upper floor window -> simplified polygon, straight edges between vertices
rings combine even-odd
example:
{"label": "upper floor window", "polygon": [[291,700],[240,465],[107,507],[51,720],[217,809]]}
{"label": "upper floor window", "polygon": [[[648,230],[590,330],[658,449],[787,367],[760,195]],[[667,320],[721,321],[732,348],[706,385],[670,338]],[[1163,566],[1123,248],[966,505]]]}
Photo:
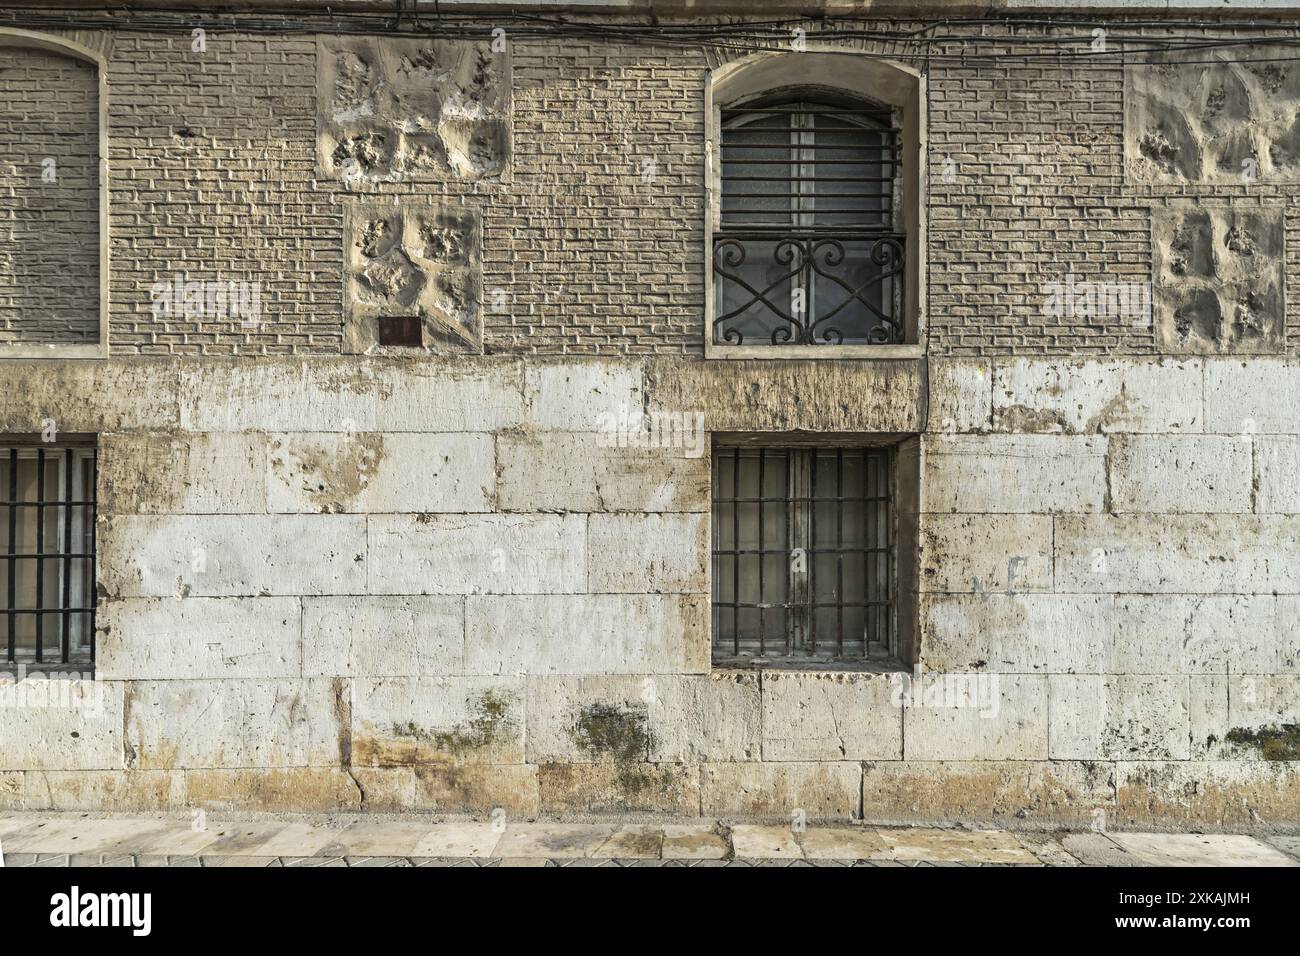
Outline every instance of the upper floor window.
{"label": "upper floor window", "polygon": [[899,134],[888,107],[846,99],[784,97],[721,111],[721,226],[713,238],[716,342],[736,344],[895,344],[903,341],[903,269],[906,239],[896,218],[895,198],[899,164]]}
{"label": "upper floor window", "polygon": [[748,356],[901,354],[922,344],[921,220],[921,77],[907,68],[852,54],[767,54],[718,69],[709,88],[711,201],[707,227],[712,287],[706,308],[709,353]]}

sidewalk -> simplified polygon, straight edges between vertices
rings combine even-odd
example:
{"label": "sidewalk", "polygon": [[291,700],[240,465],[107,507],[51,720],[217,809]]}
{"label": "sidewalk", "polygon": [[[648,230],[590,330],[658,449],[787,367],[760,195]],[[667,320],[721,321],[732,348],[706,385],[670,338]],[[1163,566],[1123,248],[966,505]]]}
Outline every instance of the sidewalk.
{"label": "sidewalk", "polygon": [[440,823],[418,818],[346,816],[260,820],[127,816],[74,813],[0,813],[0,840],[5,866],[567,866],[571,865],[704,866],[868,865],[873,866],[1300,866],[1300,836],[1255,837],[1235,835],[1073,832],[1027,833],[947,827],[808,826],[802,833],[783,826],[733,825],[710,821],[639,824],[597,823],[513,823],[461,820]]}

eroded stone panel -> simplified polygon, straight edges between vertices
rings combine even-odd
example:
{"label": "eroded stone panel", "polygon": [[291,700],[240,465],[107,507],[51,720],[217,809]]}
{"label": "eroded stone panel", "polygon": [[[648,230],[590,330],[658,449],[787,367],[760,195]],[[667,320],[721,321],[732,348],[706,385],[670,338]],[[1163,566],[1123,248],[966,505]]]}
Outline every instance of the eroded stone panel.
{"label": "eroded stone panel", "polygon": [[1280,208],[1229,209],[1224,207],[1196,206],[1163,210],[1153,216],[1153,258],[1155,325],[1158,343],[1167,352],[1187,354],[1260,353],[1280,352],[1285,348],[1284,241],[1283,217]]}
{"label": "eroded stone panel", "polygon": [[349,189],[386,182],[474,179],[498,175],[508,166],[510,151],[510,63],[508,51],[493,52],[487,44],[440,40],[349,37],[321,37],[317,46],[318,122],[318,166],[323,174],[340,178]]}
{"label": "eroded stone panel", "polygon": [[1245,46],[1158,57],[1154,62],[1129,65],[1126,74],[1125,158],[1129,177],[1142,182],[1161,183],[1300,182],[1300,66],[1287,60],[1285,47]]}
{"label": "eroded stone panel", "polygon": [[[422,336],[416,346],[430,353],[482,351],[481,268],[481,232],[479,215],[473,210],[430,205],[372,203],[357,203],[348,207],[345,234],[345,349],[350,352],[368,353],[391,350],[380,337],[380,319],[411,317],[418,321]],[[410,351],[408,344],[399,351]]]}

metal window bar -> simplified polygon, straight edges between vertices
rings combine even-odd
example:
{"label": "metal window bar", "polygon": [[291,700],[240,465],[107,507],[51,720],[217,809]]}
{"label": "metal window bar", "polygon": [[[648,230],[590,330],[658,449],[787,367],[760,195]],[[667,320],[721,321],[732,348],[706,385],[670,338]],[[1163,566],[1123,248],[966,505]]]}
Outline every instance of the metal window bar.
{"label": "metal window bar", "polygon": [[890,657],[893,650],[894,592],[892,449],[739,447],[715,449],[713,475],[713,655],[715,664],[735,666],[810,662],[850,663]]}
{"label": "metal window bar", "polygon": [[722,111],[720,225],[712,243],[716,301],[713,334],[719,344],[891,344],[905,340],[903,300],[906,235],[897,229],[895,200],[901,167],[900,133],[888,107],[845,108],[823,103],[792,101],[768,105],[749,105]]}
{"label": "metal window bar", "polygon": [[4,664],[93,664],[95,615],[95,449],[84,445],[36,445],[18,445],[0,449],[0,528],[5,534],[5,545],[0,554],[0,619],[4,625]]}

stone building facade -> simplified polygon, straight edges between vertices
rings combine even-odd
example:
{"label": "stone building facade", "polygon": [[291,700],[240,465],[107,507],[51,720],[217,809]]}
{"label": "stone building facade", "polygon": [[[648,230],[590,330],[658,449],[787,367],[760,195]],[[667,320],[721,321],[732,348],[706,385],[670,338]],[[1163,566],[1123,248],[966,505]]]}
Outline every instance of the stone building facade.
{"label": "stone building facade", "polygon": [[[534,816],[621,813],[1135,826],[1288,827],[1300,822],[1300,384],[1296,182],[1300,182],[1300,22],[1127,25],[1117,17],[934,24],[941,4],[915,4],[905,19],[792,21],[786,26],[610,14],[547,30],[503,14],[441,21],[264,17],[252,5],[208,20],[162,12],[129,25],[92,12],[59,19],[0,9],[0,440],[5,640],[13,679],[0,683],[0,808],[425,810]],[[816,121],[863,102],[890,121],[897,323],[887,342],[728,340],[718,248],[729,240],[726,148],[736,124],[812,100],[831,104]],[[739,472],[756,458],[791,477],[774,493],[782,542],[746,566]],[[848,511],[844,463],[877,472],[881,494]],[[741,652],[758,628],[814,653]],[[799,190],[823,154],[795,133]],[[735,610],[759,566],[782,583]],[[815,528],[822,512],[840,524],[833,549]],[[837,654],[814,635],[838,621]]]}

